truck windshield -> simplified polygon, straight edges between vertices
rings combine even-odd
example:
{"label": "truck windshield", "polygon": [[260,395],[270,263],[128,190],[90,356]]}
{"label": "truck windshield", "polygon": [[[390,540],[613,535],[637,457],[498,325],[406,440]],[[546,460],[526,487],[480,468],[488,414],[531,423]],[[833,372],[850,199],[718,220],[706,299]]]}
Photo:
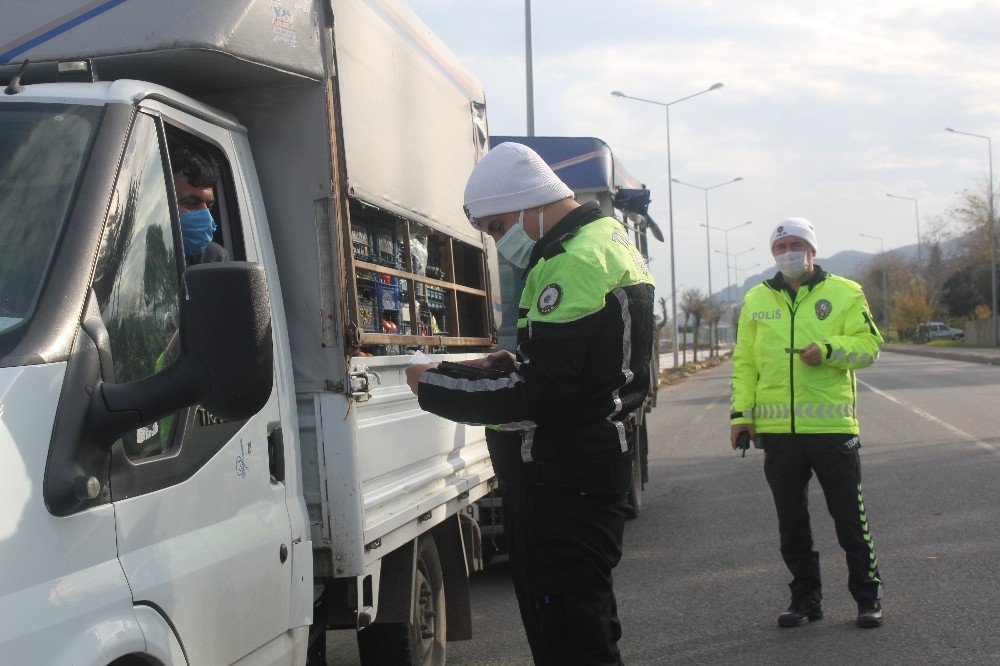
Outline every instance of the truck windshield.
{"label": "truck windshield", "polygon": [[0,104],[0,333],[17,326],[31,316],[71,205],[84,162],[102,110],[99,106],[10,102]]}

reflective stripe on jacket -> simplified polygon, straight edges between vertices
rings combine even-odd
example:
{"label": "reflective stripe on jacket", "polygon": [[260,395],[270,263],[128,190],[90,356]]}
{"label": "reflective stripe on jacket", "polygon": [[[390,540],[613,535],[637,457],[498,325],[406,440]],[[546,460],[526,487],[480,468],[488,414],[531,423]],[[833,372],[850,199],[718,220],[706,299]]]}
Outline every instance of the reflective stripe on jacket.
{"label": "reflective stripe on jacket", "polygon": [[[789,433],[812,434],[839,433],[857,434],[855,370],[869,366],[876,360],[883,340],[874,323],[860,285],[850,280],[826,273],[816,265],[817,274],[799,288],[794,301],[784,288],[780,274],[750,290],[745,297],[739,321],[732,379],[731,424],[751,424],[759,433]],[[798,351],[815,342],[823,354],[821,366],[810,366],[803,363]]]}

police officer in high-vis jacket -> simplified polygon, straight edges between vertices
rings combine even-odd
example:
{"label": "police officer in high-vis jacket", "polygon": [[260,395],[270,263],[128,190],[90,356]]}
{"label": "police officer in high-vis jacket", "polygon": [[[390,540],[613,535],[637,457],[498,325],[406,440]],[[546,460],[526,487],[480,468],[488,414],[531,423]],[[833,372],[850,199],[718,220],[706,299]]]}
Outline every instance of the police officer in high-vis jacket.
{"label": "police officer in high-vis jacket", "polygon": [[828,273],[812,262],[818,249],[814,225],[804,218],[788,218],[778,224],[771,236],[771,248],[780,272],[746,294],[738,326],[732,378],[731,417],[731,442],[735,450],[741,433],[747,431],[765,451],[765,475],[772,492],[777,512],[782,556],[792,575],[790,606],[778,617],[779,626],[792,627],[823,618],[819,555],[814,548],[807,504],[808,483],[814,472],[823,490],[849,570],[848,587],[858,606],[857,626],[878,627],[883,623],[882,584],[863,497],[860,468],[855,371],[873,364],[883,341],[872,319],[864,294],[857,283]]}
{"label": "police officer in high-vis jacket", "polygon": [[497,240],[497,251],[526,275],[519,303],[517,355],[502,350],[477,361],[478,366],[504,370],[500,378],[468,378],[431,365],[410,366],[406,376],[423,409],[455,421],[490,425],[496,434],[487,438],[493,465],[503,487],[504,530],[513,582],[532,655],[537,664],[620,664],[618,644],[621,633],[612,582],[612,569],[620,561],[635,434],[628,417],[648,396],[653,331],[653,282],[645,262],[618,221],[603,214],[595,203],[578,205],[572,193],[535,152],[521,144],[503,143],[490,150],[473,170],[465,191],[465,208],[471,224]]}

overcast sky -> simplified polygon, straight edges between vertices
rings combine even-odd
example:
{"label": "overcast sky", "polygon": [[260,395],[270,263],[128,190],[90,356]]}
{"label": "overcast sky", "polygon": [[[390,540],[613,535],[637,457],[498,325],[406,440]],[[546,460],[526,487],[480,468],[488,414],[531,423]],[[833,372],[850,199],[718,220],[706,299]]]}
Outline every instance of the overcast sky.
{"label": "overcast sky", "polygon": [[[917,242],[917,225],[913,202],[885,197],[886,192],[918,198],[921,232],[955,203],[955,192],[985,185],[988,165],[986,140],[944,132],[945,127],[1000,138],[1000,3],[959,0],[826,0],[698,0],[533,0],[532,5],[535,96],[535,133],[540,136],[592,136],[604,139],[629,170],[652,190],[651,214],[667,234],[666,124],[662,107],[610,96],[611,90],[668,103],[722,82],[725,86],[670,108],[672,177],[707,188],[742,175],[744,180],[709,192],[709,224],[725,228],[753,219],[753,225],[728,233],[731,254],[754,248],[737,259],[750,275],[773,265],[767,237],[781,217],[804,216],[816,223],[821,257],[849,249],[879,252],[879,241],[860,237],[860,233],[883,237],[886,250]],[[526,134],[524,0],[409,0],[412,8],[485,85],[490,134]],[[677,290],[708,285],[704,198],[701,190],[674,184]],[[652,268],[662,294],[669,293],[669,246],[654,243]],[[726,285],[726,256],[712,252],[712,288],[717,291]],[[724,249],[724,234],[712,231],[711,250]]]}

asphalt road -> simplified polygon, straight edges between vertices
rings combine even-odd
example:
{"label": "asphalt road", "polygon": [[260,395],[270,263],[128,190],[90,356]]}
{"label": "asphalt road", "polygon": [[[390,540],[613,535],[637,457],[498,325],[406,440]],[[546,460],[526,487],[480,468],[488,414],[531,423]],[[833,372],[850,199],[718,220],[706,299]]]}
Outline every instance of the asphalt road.
{"label": "asphalt road", "polygon": [[[628,664],[1000,664],[1000,434],[1000,367],[885,353],[876,365],[859,373],[859,401],[862,430],[862,469],[869,520],[886,586],[886,624],[878,630],[858,630],[853,624],[856,609],[846,589],[846,567],[817,483],[812,484],[813,529],[824,567],[826,619],[796,629],[778,629],[775,616],[787,603],[787,573],[780,559],[773,506],[762,472],[763,452],[751,450],[744,460],[728,448],[728,363],[668,388],[650,422],[651,474],[642,515],[627,525],[624,559],[616,570],[616,587],[624,633],[620,648]],[[530,658],[504,564],[500,563],[473,577],[474,641],[448,644],[450,664],[530,664]]]}

